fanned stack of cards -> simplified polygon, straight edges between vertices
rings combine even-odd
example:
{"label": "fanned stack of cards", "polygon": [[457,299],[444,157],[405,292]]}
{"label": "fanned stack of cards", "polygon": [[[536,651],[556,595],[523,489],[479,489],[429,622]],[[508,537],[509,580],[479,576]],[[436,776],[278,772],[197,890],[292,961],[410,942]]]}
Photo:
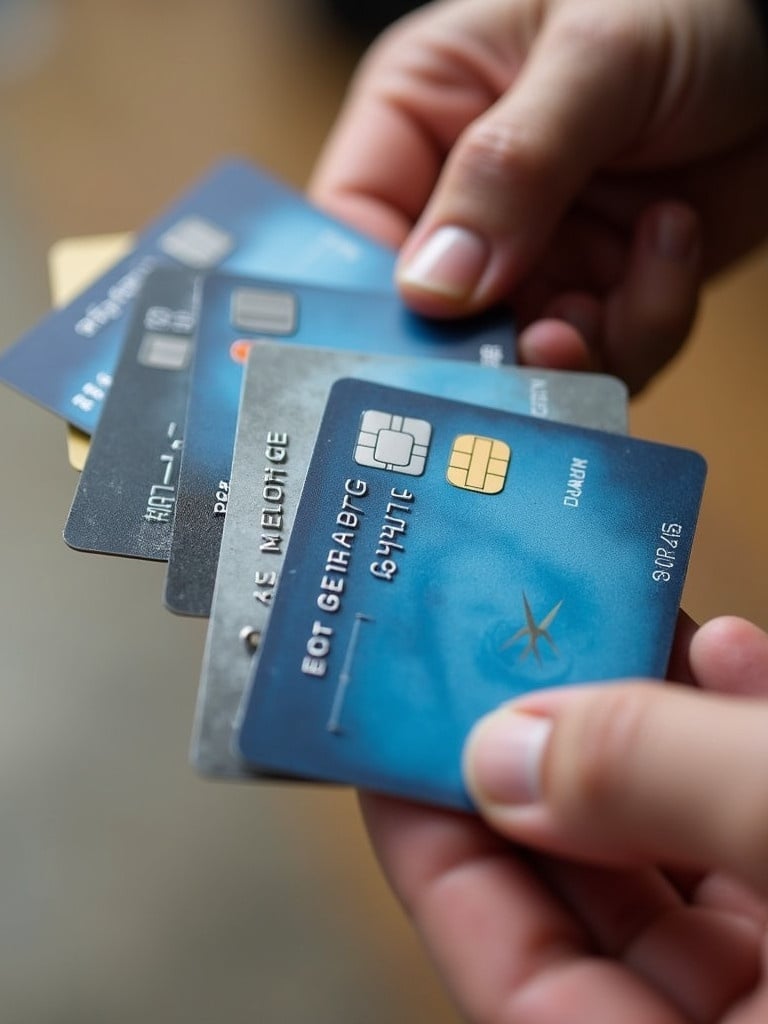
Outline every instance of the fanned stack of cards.
{"label": "fanned stack of cards", "polygon": [[393,254],[323,215],[281,185],[242,163],[222,165],[139,237],[135,250],[71,304],[36,327],[0,359],[0,376],[93,437],[65,529],[66,543],[81,550],[168,561],[165,603],[174,612],[210,618],[193,731],[192,761],[204,775],[246,779],[280,776],[343,783],[467,810],[471,805],[460,778],[460,749],[475,719],[505,701],[540,687],[665,673],[704,482],[705,462],[694,452],[627,438],[627,390],[614,377],[518,368],[508,315],[501,311],[460,323],[429,322],[406,311],[391,288]]}

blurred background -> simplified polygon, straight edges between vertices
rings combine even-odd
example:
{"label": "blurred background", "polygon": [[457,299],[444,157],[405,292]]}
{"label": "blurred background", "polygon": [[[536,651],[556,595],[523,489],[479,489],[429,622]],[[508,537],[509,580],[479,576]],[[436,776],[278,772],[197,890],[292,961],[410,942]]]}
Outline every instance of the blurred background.
{"label": "blurred background", "polygon": [[[300,788],[221,785],[199,780],[187,765],[187,747],[204,635],[202,624],[174,618],[161,608],[161,566],[75,554],[60,539],[77,474],[67,465],[63,423],[4,387],[0,393],[0,953],[0,1017],[15,1024],[266,1022],[412,1022],[457,1020],[375,866],[350,794]],[[386,19],[388,5],[317,0],[0,0],[0,346],[9,344],[49,308],[46,251],[59,238],[137,228],[221,156],[245,155],[299,188],[305,182],[366,36]],[[709,289],[693,343],[631,411],[635,435],[693,447],[708,457],[710,474],[684,605],[697,619],[732,611],[768,626],[767,425],[766,421],[768,265],[764,249]]]}

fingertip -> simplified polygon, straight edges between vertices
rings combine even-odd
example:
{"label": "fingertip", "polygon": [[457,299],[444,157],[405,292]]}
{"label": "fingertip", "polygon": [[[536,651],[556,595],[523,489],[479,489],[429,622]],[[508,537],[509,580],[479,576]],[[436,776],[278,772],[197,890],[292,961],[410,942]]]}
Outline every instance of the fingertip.
{"label": "fingertip", "polygon": [[548,318],[537,321],[524,329],[518,337],[518,358],[522,365],[552,369],[575,371],[584,371],[595,369],[593,357],[589,347],[576,327],[560,319]]}
{"label": "fingertip", "polygon": [[678,615],[673,643],[668,663],[666,678],[677,683],[689,686],[696,686],[696,681],[690,662],[690,647],[698,628],[696,622],[686,613],[681,609]]}
{"label": "fingertip", "polygon": [[562,321],[575,329],[591,352],[598,351],[602,328],[602,309],[600,301],[592,295],[576,291],[560,294],[549,303],[545,311],[545,317]]}
{"label": "fingertip", "polygon": [[490,256],[490,246],[482,236],[468,227],[447,224],[438,227],[424,238],[419,235],[404,246],[396,267],[395,280],[405,302],[414,310],[429,316],[447,317],[459,315],[473,308],[476,289],[485,272]]}
{"label": "fingertip", "polygon": [[703,624],[692,638],[689,655],[692,670],[698,684],[705,689],[736,695],[754,696],[768,694],[768,634],[752,622],[736,616],[721,616]]}
{"label": "fingertip", "polygon": [[501,809],[535,804],[541,796],[541,766],[545,748],[552,729],[552,723],[549,718],[518,712],[508,705],[482,718],[474,727],[464,745],[463,770],[467,788],[479,809],[491,814]]}

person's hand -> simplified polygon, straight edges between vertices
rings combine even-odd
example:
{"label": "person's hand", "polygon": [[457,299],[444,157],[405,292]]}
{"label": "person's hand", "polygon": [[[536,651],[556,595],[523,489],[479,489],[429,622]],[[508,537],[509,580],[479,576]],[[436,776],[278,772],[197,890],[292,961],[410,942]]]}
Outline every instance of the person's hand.
{"label": "person's hand", "polygon": [[[481,721],[470,736],[464,757],[468,784],[486,821],[371,795],[361,796],[368,829],[384,871],[422,937],[455,1001],[470,1021],[488,1024],[765,1024],[768,1013],[768,635],[742,619],[715,619],[696,632],[690,622],[681,622],[673,676],[709,693],[670,684],[615,684],[551,691],[522,699]],[[532,748],[520,743],[519,719],[534,723]],[[511,841],[539,846],[551,853],[533,853]]]}
{"label": "person's hand", "polygon": [[765,183],[768,178],[768,49],[751,0],[446,0],[426,6],[388,30],[364,61],[309,188],[318,204],[367,232],[402,249],[397,274],[401,294],[414,309],[435,316],[462,315],[510,298],[525,329],[519,343],[520,361],[566,368],[598,367],[623,377],[635,391],[678,349],[693,322],[701,279],[743,254],[768,231]]}

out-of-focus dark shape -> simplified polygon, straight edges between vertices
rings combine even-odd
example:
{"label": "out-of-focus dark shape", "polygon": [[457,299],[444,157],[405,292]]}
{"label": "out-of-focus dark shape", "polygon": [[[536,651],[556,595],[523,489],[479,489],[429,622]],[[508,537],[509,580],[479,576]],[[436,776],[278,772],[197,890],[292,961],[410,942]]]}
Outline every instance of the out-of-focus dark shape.
{"label": "out-of-focus dark shape", "polygon": [[364,43],[371,41],[376,35],[395,20],[423,5],[426,0],[361,0],[322,0],[322,4],[344,29]]}

